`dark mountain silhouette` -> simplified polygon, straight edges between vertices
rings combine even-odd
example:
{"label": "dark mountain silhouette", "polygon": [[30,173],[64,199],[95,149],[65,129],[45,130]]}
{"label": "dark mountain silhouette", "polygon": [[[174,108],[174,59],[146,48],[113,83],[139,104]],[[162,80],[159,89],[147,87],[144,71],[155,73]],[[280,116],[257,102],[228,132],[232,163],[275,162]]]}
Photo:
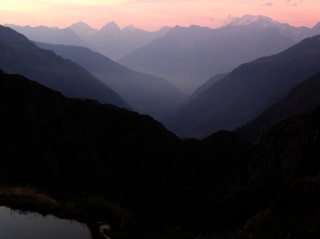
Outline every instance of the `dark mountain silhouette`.
{"label": "dark mountain silhouette", "polygon": [[203,137],[220,129],[234,129],[251,121],[292,89],[297,84],[305,80],[318,72],[320,68],[320,35],[306,39],[290,48],[278,54],[268,57],[264,57],[242,65],[234,70],[224,79],[213,85],[196,98],[180,108],[164,121],[166,126],[181,136],[190,136]]}
{"label": "dark mountain silhouette", "polygon": [[50,28],[45,26],[32,27],[30,26],[20,26],[12,24],[6,24],[5,26],[9,27],[20,33],[24,35],[29,39],[33,41],[37,41],[50,43],[54,44],[73,45],[86,46],[86,43],[82,40],[79,37],[71,28],[64,28],[62,29],[55,27]]}
{"label": "dark mountain silhouette", "polygon": [[56,55],[53,52],[41,49],[21,34],[7,27],[0,26],[0,49],[1,55],[0,68],[7,73],[15,73],[24,75],[29,78],[37,81],[46,86],[61,92],[66,96],[82,98],[90,98],[98,100],[104,103],[108,103],[117,105],[121,107],[129,107],[121,98],[119,95],[104,84],[95,78],[87,71],[82,68],[78,65],[70,61]]}
{"label": "dark mountain silhouette", "polygon": [[[289,235],[295,238],[317,238],[320,219],[319,201],[320,141],[318,134],[320,127],[320,109],[285,120],[273,127],[262,139],[257,146],[253,146],[241,136],[232,132],[220,131],[202,140],[192,139],[181,140],[167,130],[159,123],[148,116],[144,116],[110,105],[104,105],[92,100],[67,98],[59,93],[18,75],[8,75],[0,71],[0,105],[2,110],[0,124],[3,141],[0,147],[3,156],[0,161],[0,178],[1,186],[20,186],[35,187],[55,195],[77,195],[79,202],[90,195],[108,198],[112,201],[125,206],[137,217],[145,222],[140,225],[148,231],[158,228],[158,232],[170,228],[177,228],[195,232],[239,232],[234,238],[282,238]],[[123,237],[120,233],[117,238],[142,238],[134,233]],[[168,238],[157,233],[146,238]],[[135,232],[142,229],[134,228]]]}
{"label": "dark mountain silhouette", "polygon": [[254,149],[247,165],[242,168],[219,187],[214,189],[209,197],[202,203],[187,212],[184,219],[189,227],[208,228],[214,231],[224,230],[228,227],[232,227],[239,232],[237,238],[281,238],[281,236],[290,234],[294,238],[317,238],[318,232],[320,215],[318,199],[319,195],[319,181],[318,176],[320,171],[319,156],[319,139],[318,135],[319,127],[320,107],[310,113],[297,116],[283,121],[272,128]]}
{"label": "dark mountain silhouette", "polygon": [[[77,193],[82,190],[91,193],[99,193],[118,200],[124,194],[132,201],[146,190],[145,199],[141,198],[141,202],[135,202],[141,204],[155,196],[164,199],[168,196],[161,197],[161,192],[148,187],[153,184],[158,190],[159,182],[154,181],[164,173],[165,164],[170,162],[177,154],[179,140],[175,135],[169,132],[159,123],[148,116],[143,116],[112,105],[104,105],[92,100],[67,98],[60,94],[35,82],[30,81],[19,75],[8,75],[1,72],[0,83],[2,115],[1,120],[1,130],[4,141],[0,148],[6,157],[1,159],[1,184],[7,183],[25,185],[33,185],[48,190],[68,191]],[[122,201],[128,200],[123,196]]]}
{"label": "dark mountain silhouette", "polygon": [[0,120],[1,130],[4,141],[0,148],[4,156],[0,161],[0,172],[1,185],[31,186],[59,193],[76,193],[83,192],[87,194],[102,195],[131,209],[139,215],[147,215],[148,220],[172,219],[177,212],[203,200],[211,191],[211,187],[217,185],[229,172],[245,162],[244,158],[252,146],[244,138],[231,132],[220,132],[203,141],[195,140],[181,140],[149,116],[143,116],[112,105],[104,105],[92,100],[67,98],[52,90],[18,75],[9,75],[0,72],[0,85],[2,116]]}
{"label": "dark mountain silhouette", "polygon": [[181,102],[186,97],[179,90],[163,79],[131,70],[119,64],[100,54],[85,48],[74,46],[53,45],[42,43],[35,43],[40,47],[45,49],[52,50],[58,55],[75,62],[94,75],[98,79],[119,93],[120,95],[132,108],[140,113],[147,114],[160,119]]}
{"label": "dark mountain silhouette", "polygon": [[238,129],[237,128],[237,132],[244,135],[252,141],[255,142],[263,135],[273,126],[280,121],[293,116],[303,113],[309,112],[317,106],[320,105],[320,74],[316,74],[316,75],[303,82],[299,84],[291,90],[289,94],[278,102],[269,108],[258,117],[254,120],[248,124]]}
{"label": "dark mountain silhouette", "polygon": [[[304,28],[297,28],[284,24],[279,23],[265,17],[259,16],[249,22],[231,23],[223,27],[216,29],[195,26],[185,27],[176,27],[164,36],[133,52],[118,61],[120,63],[132,69],[163,77],[186,92],[191,93],[208,79],[212,76],[224,72],[228,72],[243,63],[257,59],[259,57],[271,55],[282,51],[300,41],[306,37],[316,35],[314,29]],[[249,16],[245,16],[239,20],[245,21]]]}

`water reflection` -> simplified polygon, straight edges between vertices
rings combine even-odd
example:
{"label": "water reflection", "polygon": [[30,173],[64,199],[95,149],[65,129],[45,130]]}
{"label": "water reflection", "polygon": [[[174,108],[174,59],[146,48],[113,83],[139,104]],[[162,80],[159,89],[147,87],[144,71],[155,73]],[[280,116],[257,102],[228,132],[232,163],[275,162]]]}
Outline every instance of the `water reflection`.
{"label": "water reflection", "polygon": [[89,230],[86,225],[82,224],[78,222],[69,220],[59,219],[51,215],[45,216],[35,213],[23,213],[13,210],[9,208],[0,206],[0,238],[7,239],[75,239],[91,239],[91,235]]}

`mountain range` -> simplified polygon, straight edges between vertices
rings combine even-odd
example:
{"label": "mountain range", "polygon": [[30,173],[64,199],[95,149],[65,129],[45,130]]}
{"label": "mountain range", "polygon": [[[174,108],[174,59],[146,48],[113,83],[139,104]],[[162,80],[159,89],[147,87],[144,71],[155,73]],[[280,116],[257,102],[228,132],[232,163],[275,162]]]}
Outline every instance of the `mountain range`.
{"label": "mountain range", "polygon": [[256,17],[247,15],[239,19],[236,19],[229,24],[220,28],[214,29],[196,26],[184,27],[175,27],[165,35],[136,50],[119,60],[120,63],[132,69],[163,77],[173,84],[177,86],[186,93],[190,94],[212,76],[225,72],[229,72],[241,64],[257,59],[257,58],[274,54],[284,50],[307,37],[319,34],[319,24],[312,28],[301,27],[299,28],[276,22],[269,18],[261,16]]}
{"label": "mountain range", "polygon": [[90,73],[71,61],[58,56],[51,51],[44,50],[38,47],[23,35],[7,27],[0,26],[0,49],[1,55],[0,68],[7,73],[21,74],[46,86],[61,92],[65,95],[70,97],[87,98],[98,100],[103,103],[107,103],[114,104],[120,107],[130,108],[117,93],[91,75]]}
{"label": "mountain range", "polygon": [[222,129],[227,129],[232,130],[251,121],[270,106],[286,94],[297,84],[307,79],[318,72],[320,68],[320,35],[318,35],[304,40],[282,52],[272,56],[260,58],[256,60],[242,65],[233,70],[223,79],[212,85],[199,95],[176,109],[164,122],[167,127],[182,137],[192,136],[197,137],[204,137],[215,131]]}
{"label": "mountain range", "polygon": [[225,72],[229,72],[241,64],[263,56],[271,55],[282,51],[307,37],[320,34],[320,25],[316,24],[313,28],[301,27],[294,27],[287,24],[274,21],[268,17],[246,15],[231,21],[228,25],[215,29],[192,25],[188,27],[177,26],[173,28],[166,27],[154,32],[149,32],[129,26],[122,29],[113,21],[98,30],[81,21],[73,24],[67,28],[63,29],[56,28],[7,25],[27,36],[30,40],[53,44],[74,45],[87,47],[108,57],[134,70],[164,78],[184,92],[190,94],[212,76]]}
{"label": "mountain range", "polygon": [[161,119],[176,106],[183,101],[186,97],[182,92],[165,80],[151,75],[134,71],[115,62],[101,54],[94,52],[87,48],[75,46],[54,45],[50,44],[36,42],[37,46],[41,47],[41,48],[54,51],[58,55],[71,60],[79,65],[88,71],[98,79],[117,92],[130,106],[134,110],[140,113],[151,115],[157,119]]}
{"label": "mountain range", "polygon": [[5,25],[19,32],[28,38],[33,41],[48,43],[53,44],[72,45],[88,47],[114,60],[118,60],[128,54],[132,51],[141,47],[163,35],[171,29],[168,27],[164,27],[159,30],[154,32],[150,32],[130,26],[120,29],[118,25],[114,22],[108,23],[100,29],[98,30],[91,27],[87,24],[81,21],[73,24],[66,28],[61,29],[56,27],[51,28],[43,26],[36,27],[26,26],[20,26],[12,24],[7,24]]}
{"label": "mountain range", "polygon": [[[143,46],[167,33],[171,29],[168,27],[164,27],[159,30],[154,32],[150,32],[130,26],[120,29],[118,25],[114,22],[110,22],[104,26],[98,31],[90,37],[83,34],[78,35],[83,39],[87,39],[87,43],[93,50],[97,51],[114,60],[118,60],[123,57],[135,50]],[[80,22],[72,25],[69,27],[77,33],[76,28],[84,24]]]}

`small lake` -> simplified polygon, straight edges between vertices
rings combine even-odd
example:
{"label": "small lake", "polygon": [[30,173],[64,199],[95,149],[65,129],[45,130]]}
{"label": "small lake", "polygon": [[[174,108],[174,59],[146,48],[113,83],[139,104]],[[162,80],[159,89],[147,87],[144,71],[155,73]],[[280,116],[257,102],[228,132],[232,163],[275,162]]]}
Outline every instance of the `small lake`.
{"label": "small lake", "polygon": [[87,226],[76,221],[61,219],[55,217],[51,215],[45,216],[35,213],[22,213],[18,211],[11,209],[7,207],[0,206],[0,238],[3,239],[92,239],[91,234]]}

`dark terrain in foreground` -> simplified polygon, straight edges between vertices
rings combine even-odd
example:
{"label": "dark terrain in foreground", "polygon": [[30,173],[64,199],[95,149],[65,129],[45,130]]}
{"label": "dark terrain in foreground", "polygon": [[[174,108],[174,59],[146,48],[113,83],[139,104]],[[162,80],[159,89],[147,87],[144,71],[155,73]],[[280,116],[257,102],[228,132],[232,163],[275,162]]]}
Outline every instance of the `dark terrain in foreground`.
{"label": "dark terrain in foreground", "polygon": [[[320,181],[318,177],[320,170],[320,141],[318,133],[320,129],[320,107],[310,112],[287,119],[274,126],[262,137],[258,144],[254,145],[238,134],[226,131],[220,131],[202,140],[192,139],[180,139],[149,116],[144,116],[111,105],[101,104],[94,100],[66,98],[59,93],[18,75],[10,75],[0,72],[1,135],[3,143],[1,144],[0,179],[2,191],[6,191],[6,196],[2,193],[0,199],[8,205],[12,204],[16,207],[35,204],[31,208],[35,210],[44,204],[42,211],[74,217],[89,224],[103,220],[108,221],[113,229],[110,238],[200,238],[207,233],[214,239],[214,234],[229,235],[224,238],[289,238],[318,238],[320,225]],[[33,188],[36,193],[31,194],[29,203],[24,201],[29,197],[18,197],[13,188]],[[45,203],[37,204],[40,196]]]}

